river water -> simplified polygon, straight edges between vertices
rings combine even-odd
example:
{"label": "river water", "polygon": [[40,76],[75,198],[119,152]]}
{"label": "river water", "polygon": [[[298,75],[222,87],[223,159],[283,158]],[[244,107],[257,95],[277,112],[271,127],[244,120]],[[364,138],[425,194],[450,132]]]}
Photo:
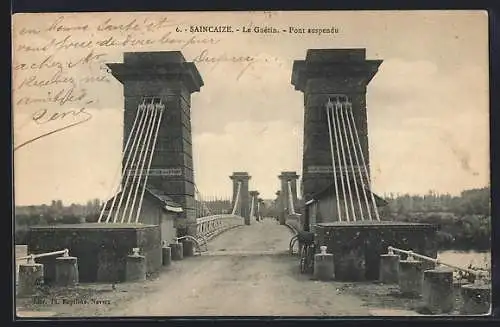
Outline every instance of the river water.
{"label": "river water", "polygon": [[438,259],[443,262],[448,263],[460,267],[466,268],[470,264],[474,267],[480,268],[488,270],[491,269],[491,252],[480,252],[470,251],[466,252],[462,251],[444,251],[439,253],[438,254]]}

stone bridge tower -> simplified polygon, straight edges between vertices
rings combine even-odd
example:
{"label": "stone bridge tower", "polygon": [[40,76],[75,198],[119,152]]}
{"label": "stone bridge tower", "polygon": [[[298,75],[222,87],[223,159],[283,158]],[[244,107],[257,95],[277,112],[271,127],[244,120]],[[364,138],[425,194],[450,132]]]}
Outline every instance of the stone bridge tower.
{"label": "stone bridge tower", "polygon": [[256,218],[258,218],[258,211],[259,203],[259,199],[258,197],[260,193],[258,191],[254,190],[249,192],[250,198],[250,204],[252,205],[253,202],[253,209],[251,206],[250,211],[251,212],[253,211],[255,219]]}
{"label": "stone bridge tower", "polygon": [[[281,182],[281,194],[283,198],[283,208],[286,214],[289,207],[289,197],[291,196],[292,198],[295,211],[297,211],[298,202],[297,189],[297,181],[299,177],[296,172],[284,171],[278,177]],[[289,192],[288,183],[290,183],[290,188],[291,194]]]}
{"label": "stone bridge tower", "polygon": [[139,105],[145,97],[159,98],[166,107],[160,127],[152,163],[148,179],[148,185],[160,191],[171,198],[183,207],[183,212],[178,226],[179,234],[194,233],[196,224],[194,193],[195,193],[192,148],[191,121],[191,93],[200,91],[203,81],[194,63],[186,61],[181,52],[177,51],[166,51],[162,52],[136,52],[124,53],[124,63],[113,63],[107,64],[113,76],[123,84],[125,101],[124,110],[124,145],[129,136]]}
{"label": "stone bridge tower", "polygon": [[250,202],[251,200],[249,190],[249,181],[252,177],[246,172],[234,172],[230,178],[233,182],[232,208],[233,208],[236,200],[237,193],[238,187],[238,183],[241,183],[239,209],[240,207],[240,214],[245,220],[245,225],[250,225]]}
{"label": "stone bridge tower", "polygon": [[[305,201],[311,200],[311,195],[328,187],[333,182],[333,170],[326,111],[325,106],[329,99],[351,103],[356,128],[358,132],[363,155],[365,159],[367,170],[369,174],[369,158],[367,128],[366,97],[367,86],[377,72],[382,60],[366,60],[366,49],[311,49],[307,51],[306,59],[294,61],[291,83],[295,86],[295,89],[304,92],[304,138],[303,161],[303,196]],[[351,163],[351,169],[358,169]],[[337,163],[337,171],[341,164]]]}

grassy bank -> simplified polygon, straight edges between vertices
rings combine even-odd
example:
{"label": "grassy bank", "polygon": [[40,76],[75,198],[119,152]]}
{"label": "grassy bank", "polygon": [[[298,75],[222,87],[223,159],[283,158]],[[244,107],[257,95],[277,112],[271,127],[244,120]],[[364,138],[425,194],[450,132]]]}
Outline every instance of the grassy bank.
{"label": "grassy bank", "polygon": [[465,215],[459,216],[452,213],[440,212],[433,213],[411,213],[399,214],[393,219],[398,221],[436,224],[440,226],[437,235],[438,246],[440,250],[481,251],[487,251],[491,249],[491,217],[482,215]]}
{"label": "grassy bank", "polygon": [[399,221],[421,223],[430,223],[439,225],[438,240],[440,250],[481,251],[487,251],[491,249],[491,231],[490,188],[464,190],[459,196],[452,196],[448,194],[440,194],[430,191],[425,195],[392,195],[384,197],[388,204],[382,211],[382,215],[387,219]]}

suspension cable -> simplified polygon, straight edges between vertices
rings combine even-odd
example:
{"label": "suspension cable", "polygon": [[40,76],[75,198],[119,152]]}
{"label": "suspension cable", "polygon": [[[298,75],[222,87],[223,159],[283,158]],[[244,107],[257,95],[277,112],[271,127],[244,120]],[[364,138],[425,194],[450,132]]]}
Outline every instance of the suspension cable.
{"label": "suspension cable", "polygon": [[[113,223],[116,223],[126,191],[129,177],[130,175],[130,168],[133,164],[134,159],[133,157],[137,149],[137,145],[136,145],[139,133],[142,133],[142,129],[147,115],[145,101],[144,97],[143,102],[140,106],[140,109],[143,113],[137,129],[137,131],[133,139],[132,145],[129,151],[128,155],[127,160],[123,169],[123,175],[127,174],[127,177],[125,178],[125,182],[122,186],[122,189],[120,195],[120,199],[115,213],[113,219]],[[123,183],[123,177],[121,181]],[[109,217],[111,217],[111,212]]]}
{"label": "suspension cable", "polygon": [[[332,107],[330,107],[332,118],[333,116],[334,126],[333,125],[336,143],[337,156],[340,167],[341,168],[342,168],[341,154],[340,155],[342,146],[340,141],[339,140],[340,136],[338,135],[339,133],[338,128],[340,128],[339,125],[338,118],[335,114],[336,110],[334,110],[334,108],[336,109],[336,104]],[[343,173],[343,169],[340,169],[339,168],[341,178],[342,190],[342,194],[344,203],[346,219],[349,223],[350,220],[348,207],[347,196],[345,187],[344,180],[345,177]],[[339,150],[339,146],[340,144],[340,148]]]}
{"label": "suspension cable", "polygon": [[[349,111],[351,120],[353,124],[357,143],[359,151],[361,154],[362,164],[364,168],[366,176],[368,187],[372,186],[371,185],[370,175],[368,171],[368,169],[361,146],[357,129],[354,119],[352,110],[352,106],[349,106]],[[372,202],[376,217],[377,220],[380,221],[380,219],[378,211],[373,193],[369,187],[368,189],[363,191],[367,192],[366,191],[370,192]]]}
{"label": "suspension cable", "polygon": [[[361,182],[362,192],[364,199],[367,211],[368,211],[369,220],[372,220],[372,217],[370,208],[366,193],[364,190],[364,180],[362,175],[363,173],[361,170],[362,167],[360,166],[357,152],[356,141],[355,143],[352,130],[351,123],[349,116],[348,106],[346,106],[343,111],[343,113],[347,122],[350,137],[353,147],[356,166],[358,168],[359,178]],[[361,202],[359,191],[359,186],[356,182],[356,175],[354,175],[355,185],[356,192],[358,200],[358,204],[360,209],[361,219],[364,220],[363,208]]]}
{"label": "suspension cable", "polygon": [[[135,117],[132,127],[127,139],[125,147],[122,154],[118,169],[116,171],[114,179],[114,185],[112,189],[111,193],[108,197],[102,208],[98,221],[100,223],[103,217],[106,207],[107,201],[113,197],[113,199],[110,210],[112,210],[116,200],[116,195],[120,186],[123,175],[123,170],[122,166],[132,138],[132,134],[137,131],[136,130],[138,119],[144,112],[138,108]],[[107,219],[106,220],[106,224],[109,220],[110,216],[110,212],[108,211]]]}
{"label": "suspension cable", "polygon": [[140,184],[144,170],[145,165],[149,155],[150,155],[149,148],[153,133],[156,125],[156,121],[159,115],[159,111],[157,110],[153,98],[152,109],[152,113],[151,120],[149,124],[144,142],[141,151],[138,162],[140,166],[139,167],[138,181],[136,183],[137,172],[134,176],[133,180],[132,185],[135,189],[132,200],[132,204],[130,210],[128,218],[128,223],[130,223],[135,210],[135,204],[137,200],[137,196],[140,188]]}
{"label": "suspension cable", "polygon": [[251,205],[250,217],[253,218],[254,216],[254,210],[255,200],[255,196],[252,196]]}
{"label": "suspension cable", "polygon": [[198,188],[197,188],[196,184],[194,185],[196,194],[199,196],[200,203],[201,209],[200,208],[202,216],[203,214],[203,210],[205,210],[206,211],[208,215],[210,215],[212,214],[210,209],[207,205],[205,201],[203,200],[202,195]]}
{"label": "suspension cable", "polygon": [[293,215],[295,214],[294,201],[291,186],[291,181],[287,181],[288,197],[289,213]]}
{"label": "suspension cable", "polygon": [[147,184],[148,179],[154,153],[156,147],[157,139],[159,132],[159,130],[162,120],[163,113],[165,109],[165,106],[160,102],[160,104],[156,107],[160,109],[160,112],[159,117],[156,124],[156,129],[154,133],[154,139],[152,145],[151,154],[149,155],[149,159],[148,163],[144,182],[139,202],[139,204],[135,220],[135,223],[138,223],[142,207],[145,191]]}
{"label": "suspension cable", "polygon": [[237,191],[233,208],[232,209],[232,215],[235,215],[236,211],[237,208],[240,201],[240,196],[241,186],[241,182],[238,182]]}
{"label": "suspension cable", "polygon": [[328,122],[329,136],[330,145],[332,161],[332,165],[334,178],[335,193],[336,192],[335,196],[336,200],[337,210],[339,221],[342,221],[341,216],[340,205],[339,190],[337,176],[336,171],[336,167],[334,155],[333,139],[332,130],[332,122],[334,125],[333,117],[331,117],[330,112],[331,108],[333,105],[329,98],[326,106],[327,118]]}
{"label": "suspension cable", "polygon": [[147,105],[147,111],[148,115],[147,122],[143,131],[140,136],[138,148],[138,156],[137,160],[134,160],[135,167],[132,176],[132,180],[130,186],[130,190],[128,194],[126,199],[125,206],[122,216],[122,222],[124,222],[126,218],[132,194],[136,185],[135,181],[136,181],[138,174],[140,175],[141,173],[140,169],[140,165],[144,151],[144,146],[150,131],[151,127],[151,121],[154,116],[154,104],[153,106],[154,98],[150,101],[152,102]]}
{"label": "suspension cable", "polygon": [[150,122],[148,124],[148,128],[146,134],[145,139],[143,143],[138,161],[138,168],[139,174],[137,174],[137,169],[132,182],[132,187],[131,191],[133,191],[132,202],[127,221],[129,223],[131,222],[136,208],[135,204],[136,204],[138,193],[141,188],[141,182],[142,178],[145,173],[145,166],[149,156],[153,154],[150,150],[150,145],[153,134],[155,130],[157,118],[159,117],[159,112],[154,104],[155,100],[153,98],[151,106],[152,113]]}
{"label": "suspension cable", "polygon": [[[352,168],[352,157],[350,153],[349,142],[348,142],[346,125],[342,115],[343,103],[337,102],[338,106],[336,106],[336,111],[342,126],[339,132],[341,135],[341,144],[343,156],[345,171],[346,169],[346,179],[348,188],[349,198],[351,206],[351,210],[353,219],[353,222],[357,220],[355,212],[355,209],[353,201],[353,193],[351,187],[351,183],[349,170],[350,165]],[[346,157],[346,152],[349,159],[349,165],[348,167]],[[342,135],[343,134],[345,140],[345,144]],[[346,150],[347,147],[347,151]]]}

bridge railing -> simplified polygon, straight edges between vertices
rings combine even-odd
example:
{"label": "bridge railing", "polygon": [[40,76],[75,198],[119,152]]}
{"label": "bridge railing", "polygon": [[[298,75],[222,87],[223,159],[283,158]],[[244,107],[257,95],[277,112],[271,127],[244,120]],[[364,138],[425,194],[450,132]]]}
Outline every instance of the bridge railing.
{"label": "bridge railing", "polygon": [[389,246],[388,249],[388,254],[400,253],[404,254],[408,256],[408,260],[413,260],[416,258],[430,262],[434,263],[436,265],[440,265],[447,266],[456,270],[464,272],[481,278],[485,278],[489,277],[490,272],[481,269],[475,270],[470,269],[461,267],[448,263],[442,261],[436,258],[432,258],[427,256],[416,253],[410,250],[405,250]]}
{"label": "bridge railing", "polygon": [[219,214],[205,217],[197,218],[196,223],[197,223],[196,230],[196,237],[202,240],[206,240],[228,229],[244,224],[243,218],[239,216],[231,214]]}
{"label": "bridge railing", "polygon": [[34,263],[36,258],[38,258],[50,256],[61,256],[68,257],[69,255],[69,250],[67,249],[63,249],[65,250],[62,250],[50,252],[35,254],[32,253],[26,256],[18,257],[16,257],[16,261],[20,261],[25,260],[29,263]]}

